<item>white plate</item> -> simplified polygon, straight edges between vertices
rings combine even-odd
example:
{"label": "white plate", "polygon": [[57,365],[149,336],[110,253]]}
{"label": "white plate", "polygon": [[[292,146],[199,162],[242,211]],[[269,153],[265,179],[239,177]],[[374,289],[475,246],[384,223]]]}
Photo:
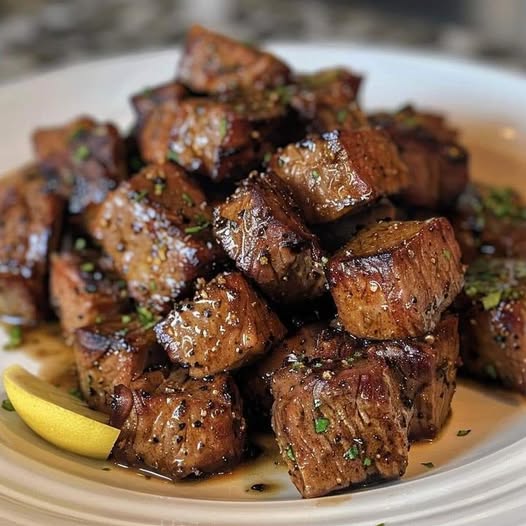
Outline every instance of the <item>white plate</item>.
{"label": "white plate", "polygon": [[[526,406],[520,397],[493,389],[484,391],[473,384],[462,383],[454,400],[452,418],[440,438],[433,443],[412,447],[408,474],[400,481],[348,494],[302,501],[289,481],[283,466],[273,464],[272,452],[231,476],[216,477],[208,481],[172,484],[115,468],[104,470],[105,463],[93,462],[56,450],[32,434],[13,413],[0,410],[0,524],[56,526],[81,524],[174,526],[182,524],[247,525],[305,525],[310,524],[370,526],[385,522],[386,526],[526,524]],[[446,111],[463,132],[464,141],[473,153],[473,175],[478,178],[525,187],[523,179],[526,175],[526,79],[521,76],[455,60],[399,51],[337,45],[281,45],[272,48],[298,69],[309,70],[334,65],[345,65],[367,74],[364,102],[368,108],[392,108],[409,101],[426,107]],[[0,171],[11,169],[31,158],[29,137],[35,126],[60,123],[83,112],[127,126],[132,121],[127,99],[130,93],[173,76],[177,53],[171,50],[108,60],[69,68],[0,87],[0,113],[4,132],[0,146]],[[40,341],[28,345],[24,351],[0,352],[0,370],[16,361],[49,376],[52,369],[67,367],[70,357],[51,337],[32,336]],[[247,491],[252,483],[269,483],[272,491],[260,493]],[[457,429],[473,429],[467,437],[456,437]],[[437,466],[429,471],[420,464],[431,460]]]}

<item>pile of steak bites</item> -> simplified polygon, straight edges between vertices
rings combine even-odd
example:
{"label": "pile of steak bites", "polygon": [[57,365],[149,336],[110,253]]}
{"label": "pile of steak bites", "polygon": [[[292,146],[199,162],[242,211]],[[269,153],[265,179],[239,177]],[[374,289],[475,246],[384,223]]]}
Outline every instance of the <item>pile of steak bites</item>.
{"label": "pile of steak bites", "polygon": [[232,469],[246,456],[249,431],[272,429],[293,482],[304,497],[314,497],[372,482],[396,479],[405,473],[410,442],[435,437],[449,415],[461,353],[466,372],[526,392],[526,261],[526,210],[519,196],[507,188],[481,188],[468,183],[468,155],[443,117],[406,107],[391,113],[364,114],[356,100],[362,77],[341,67],[300,75],[273,55],[196,26],[189,31],[175,79],[132,96],[137,122],[125,140],[113,125],[82,116],[63,126],[36,130],[33,139],[36,162],[2,181],[0,191],[0,315],[12,323],[31,325],[48,318],[53,310],[75,355],[81,391],[89,406],[108,413],[111,423],[123,430],[112,454],[121,462],[150,468],[174,479],[224,472]]}

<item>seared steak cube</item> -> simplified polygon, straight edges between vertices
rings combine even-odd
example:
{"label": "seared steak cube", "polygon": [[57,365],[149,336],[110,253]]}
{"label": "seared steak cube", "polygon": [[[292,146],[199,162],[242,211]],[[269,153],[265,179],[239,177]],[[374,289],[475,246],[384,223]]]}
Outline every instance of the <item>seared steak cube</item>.
{"label": "seared steak cube", "polygon": [[300,366],[286,367],[275,373],[272,380],[272,391],[275,399],[273,407],[272,424],[281,453],[288,466],[293,483],[304,497],[317,497],[358,484],[362,484],[370,481],[395,479],[404,474],[407,465],[408,447],[408,415],[400,397],[400,388],[385,361],[372,356],[355,360],[349,365],[345,361],[316,367]]}
{"label": "seared steak cube", "polygon": [[162,104],[166,103],[170,103],[175,105],[184,98],[188,96],[188,90],[179,82],[172,81],[147,88],[132,96],[130,100],[136,115],[137,125],[140,127],[148,115],[156,108]]}
{"label": "seared steak cube", "polygon": [[356,100],[362,77],[355,74],[343,68],[333,68],[318,71],[313,73],[298,75],[296,79],[296,84],[292,91],[291,104],[305,121],[309,132],[321,133],[338,129],[353,129],[367,125],[367,118],[357,105]]}
{"label": "seared steak cube", "polygon": [[50,191],[46,182],[36,167],[30,166],[16,171],[9,177],[2,178],[0,187],[0,318],[13,323],[32,324],[46,317],[48,310],[47,292],[48,254],[57,247],[62,220],[63,199]]}
{"label": "seared steak cube", "polygon": [[409,170],[409,185],[401,196],[408,205],[433,209],[450,207],[464,189],[468,180],[468,152],[458,143],[456,130],[451,128],[442,116],[430,113],[419,112],[408,106],[392,114],[381,113],[371,116],[371,122],[387,132],[398,147],[402,158]]}
{"label": "seared steak cube", "polygon": [[434,438],[440,430],[448,417],[452,398],[455,391],[459,352],[458,318],[453,315],[445,315],[433,332],[421,337],[401,340],[371,341],[357,339],[339,328],[326,329],[319,333],[315,343],[304,347],[305,359],[312,364],[322,361],[344,362],[351,365],[357,360],[367,356],[385,360],[400,388],[400,395],[410,421],[409,428],[409,439],[418,440]]}
{"label": "seared steak cube", "polygon": [[273,401],[271,390],[271,383],[274,373],[283,366],[300,362],[306,356],[314,355],[318,337],[326,325],[323,321],[304,326],[291,336],[287,338],[277,345],[261,360],[241,371],[239,384],[245,403],[247,413],[255,423],[265,426],[269,423]]}
{"label": "seared steak cube", "polygon": [[177,165],[149,165],[131,179],[120,184],[118,188],[109,195],[98,211],[91,227],[91,232],[112,258],[117,270],[127,282],[130,295],[141,304],[157,312],[168,312],[173,300],[188,292],[194,279],[208,274],[218,254],[218,248],[214,243],[209,225],[212,218],[201,189]]}
{"label": "seared steak cube", "polygon": [[204,175],[215,181],[247,175],[250,170],[259,166],[265,157],[273,150],[275,145],[285,144],[291,136],[290,130],[294,131],[297,127],[289,110],[282,100],[279,91],[264,91],[260,92],[233,95],[219,99],[188,98],[176,105],[165,103],[153,111],[146,120],[139,139],[142,157],[148,161],[161,163],[168,159],[175,161],[188,171]]}
{"label": "seared steak cube", "polygon": [[503,187],[489,187],[481,185],[468,187],[458,200],[456,212],[453,219],[456,235],[462,250],[463,260],[468,263],[482,254],[509,257],[526,258],[526,207],[520,195],[511,188]]}
{"label": "seared steak cube", "polygon": [[116,274],[108,257],[94,250],[75,250],[52,255],[50,275],[50,290],[51,302],[60,320],[65,337],[69,341],[75,329],[95,322],[127,310],[130,305],[126,283]]}
{"label": "seared steak cube", "polygon": [[137,314],[121,314],[101,322],[75,329],[74,350],[81,390],[85,399],[90,407],[106,412],[110,412],[109,398],[116,386],[121,384],[129,386],[131,382],[141,376],[147,368],[160,367],[168,361],[163,349],[158,345],[151,324],[145,324],[143,319]]}
{"label": "seared steak cube", "polygon": [[185,300],[176,305],[165,320],[156,326],[157,339],[167,351],[171,360],[189,368],[189,375],[198,378],[225,371],[237,369],[268,351],[272,345],[282,339],[286,332],[285,328],[263,299],[254,291],[242,274],[235,272],[224,272],[209,282],[201,285],[192,301]]}
{"label": "seared steak cube", "polygon": [[126,176],[125,145],[114,125],[110,123],[98,123],[91,118],[81,117],[62,127],[39,129],[32,135],[37,158],[50,170],[62,194],[69,197],[69,213],[76,214],[84,212],[89,205],[100,204],[105,198],[108,192],[116,187]]}
{"label": "seared steak cube", "polygon": [[241,459],[245,437],[245,427],[242,404],[236,385],[228,375],[222,374],[202,380],[189,378],[182,369],[173,372],[164,383],[151,391],[146,390],[142,381],[137,388],[122,386],[116,388],[113,404],[112,424],[121,427],[121,433],[113,452],[115,458],[131,465],[148,467],[174,479],[181,479],[191,475],[198,476],[205,474],[225,472],[233,468]]}
{"label": "seared steak cube", "polygon": [[458,317],[448,314],[439,323],[434,331],[422,337],[396,341],[379,342],[374,344],[375,352],[384,357],[393,370],[397,372],[408,402],[412,402],[413,415],[410,422],[409,437],[412,441],[434,438],[442,428],[450,413],[451,402],[456,388],[456,377],[459,360],[459,344]]}
{"label": "seared steak cube", "polygon": [[260,50],[254,47],[210,31],[198,25],[193,25],[187,33],[185,45],[179,66],[178,79],[193,91],[200,93],[215,93],[245,88],[256,89],[279,86],[286,83],[290,77],[290,71],[288,66],[269,53]]}
{"label": "seared steak cube", "polygon": [[337,306],[339,318],[347,331],[359,338],[386,339],[413,337],[433,331],[443,312],[453,301],[463,287],[463,268],[460,261],[460,251],[451,226],[445,218],[435,218],[425,221],[385,222],[376,224],[361,231],[343,248],[332,257],[328,266],[328,277],[332,294]]}
{"label": "seared steak cube", "polygon": [[523,260],[492,258],[480,258],[467,270],[465,291],[470,303],[462,311],[463,322],[462,327],[461,353],[465,371],[478,378],[501,381],[505,386],[526,395],[526,264]]}
{"label": "seared steak cube", "polygon": [[230,258],[234,260],[237,267],[256,282],[267,295],[279,302],[292,303],[320,296],[325,290],[325,277],[322,262],[322,254],[316,237],[306,227],[286,188],[280,180],[271,174],[254,174],[240,185],[234,194],[226,202],[214,208],[214,229],[216,237]]}
{"label": "seared steak cube", "polygon": [[368,205],[383,196],[397,193],[407,185],[407,169],[400,159],[395,146],[383,131],[369,129],[338,131],[311,136],[301,142],[289,145],[279,150],[272,158],[269,166],[290,188],[308,223],[323,223],[335,220]]}

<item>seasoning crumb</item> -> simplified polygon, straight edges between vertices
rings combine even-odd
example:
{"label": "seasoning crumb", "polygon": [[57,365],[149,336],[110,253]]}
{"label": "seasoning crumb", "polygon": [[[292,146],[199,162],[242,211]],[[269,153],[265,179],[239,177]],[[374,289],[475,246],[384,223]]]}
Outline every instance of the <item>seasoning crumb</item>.
{"label": "seasoning crumb", "polygon": [[258,484],[254,484],[249,488],[253,491],[261,492],[265,490],[266,489],[266,485],[262,483],[256,483]]}
{"label": "seasoning crumb", "polygon": [[14,412],[16,410],[9,399],[4,399],[2,402],[1,406],[2,408],[3,409],[10,412]]}

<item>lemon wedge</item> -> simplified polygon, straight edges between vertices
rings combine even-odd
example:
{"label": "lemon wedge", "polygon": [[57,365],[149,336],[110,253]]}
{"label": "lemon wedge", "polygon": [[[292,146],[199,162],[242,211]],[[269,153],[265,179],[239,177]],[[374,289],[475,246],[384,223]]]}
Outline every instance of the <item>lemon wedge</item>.
{"label": "lemon wedge", "polygon": [[62,449],[84,456],[102,460],[108,457],[119,435],[120,430],[107,425],[108,416],[103,413],[92,410],[82,401],[75,397],[36,377],[20,366],[14,365],[4,370],[3,377],[5,390],[10,401],[20,418],[37,434],[49,442]]}

